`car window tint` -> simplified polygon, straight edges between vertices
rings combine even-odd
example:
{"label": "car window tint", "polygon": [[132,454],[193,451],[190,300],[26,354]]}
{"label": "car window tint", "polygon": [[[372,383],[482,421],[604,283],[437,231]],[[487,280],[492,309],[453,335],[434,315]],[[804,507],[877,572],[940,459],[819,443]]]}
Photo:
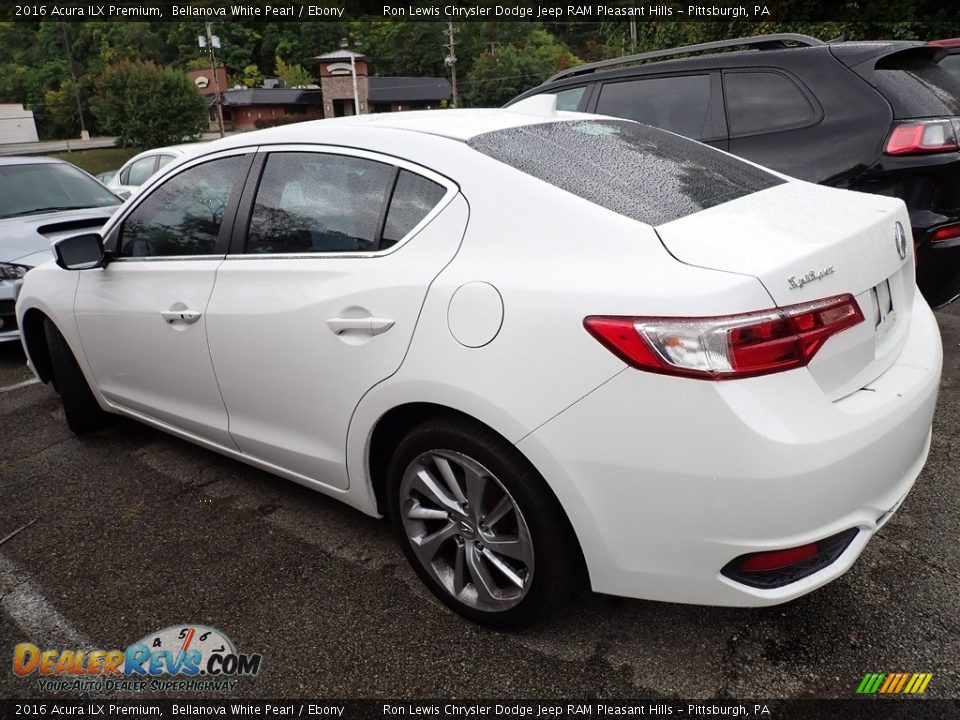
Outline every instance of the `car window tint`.
{"label": "car window tint", "polygon": [[708,111],[711,93],[710,77],[706,74],[644,79],[624,82],[608,83],[602,86],[596,110],[597,113],[634,120],[698,140],[707,137]]}
{"label": "car window tint", "polygon": [[390,203],[380,247],[385,248],[394,245],[411,231],[439,202],[447,191],[442,185],[405,170],[401,169]]}
{"label": "car window tint", "polygon": [[651,225],[658,225],[782,183],[775,175],[706,146],[646,125],[619,120],[580,120],[540,123],[490,132],[473,137],[467,142],[472,148],[521,171],[610,210]]}
{"label": "car window tint", "polygon": [[176,175],[151,191],[146,199],[125,219],[121,232],[121,255],[131,257],[155,257],[211,254],[216,252],[217,241],[225,209],[236,183],[242,180],[242,170],[245,160],[241,155],[211,161],[188,169]]}
{"label": "car window tint", "polygon": [[156,166],[156,156],[151,156],[137,161],[132,164],[129,169],[127,182],[126,184],[134,186],[138,186],[142,184],[155,172]]}
{"label": "car window tint", "polygon": [[556,110],[561,111],[576,111],[586,88],[582,86],[559,91],[555,93],[557,99],[556,104]]}
{"label": "car window tint", "polygon": [[731,135],[738,135],[770,131],[783,128],[801,126],[813,122],[816,116],[813,108],[795,84],[785,76],[769,72],[726,72],[723,79],[727,116]]}
{"label": "car window tint", "polygon": [[294,253],[371,251],[376,249],[376,239],[381,213],[394,173],[393,167],[376,161],[340,155],[290,152],[269,154],[259,185],[249,227],[247,249],[248,253]]}

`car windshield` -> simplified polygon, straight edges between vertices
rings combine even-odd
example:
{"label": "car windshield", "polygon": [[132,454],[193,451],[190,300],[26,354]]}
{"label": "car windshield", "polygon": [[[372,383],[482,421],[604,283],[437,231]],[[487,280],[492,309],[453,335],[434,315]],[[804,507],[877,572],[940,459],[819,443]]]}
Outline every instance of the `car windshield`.
{"label": "car windshield", "polygon": [[37,163],[33,164],[22,164],[0,165],[0,219],[73,209],[79,209],[117,205],[122,201],[97,182],[69,164],[61,163]]}
{"label": "car windshield", "polygon": [[650,225],[659,225],[699,211],[783,183],[781,179],[769,172],[685,138],[635,122],[599,119],[542,123],[495,131],[473,137],[468,144],[476,150],[600,206]]}

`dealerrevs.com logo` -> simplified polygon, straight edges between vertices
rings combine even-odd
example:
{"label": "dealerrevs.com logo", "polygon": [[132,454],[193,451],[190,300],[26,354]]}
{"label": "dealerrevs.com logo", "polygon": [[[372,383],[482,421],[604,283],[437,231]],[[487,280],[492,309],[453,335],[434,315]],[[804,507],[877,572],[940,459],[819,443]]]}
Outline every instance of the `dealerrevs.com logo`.
{"label": "dealerrevs.com logo", "polygon": [[188,692],[233,691],[239,682],[237,678],[255,676],[260,672],[261,655],[238,653],[232,641],[222,632],[206,626],[186,624],[165,628],[150,634],[124,649],[43,649],[31,643],[20,643],[14,649],[13,670],[16,675],[26,677],[36,675],[40,690],[47,692],[152,692],[161,691]]}

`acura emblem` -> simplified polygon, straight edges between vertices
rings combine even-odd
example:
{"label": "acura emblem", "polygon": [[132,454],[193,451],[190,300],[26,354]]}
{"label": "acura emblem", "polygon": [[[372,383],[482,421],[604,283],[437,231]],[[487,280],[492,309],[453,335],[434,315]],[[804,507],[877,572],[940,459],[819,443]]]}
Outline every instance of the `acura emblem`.
{"label": "acura emblem", "polygon": [[901,223],[897,220],[895,228],[895,240],[898,253],[901,260],[905,259],[907,254],[907,241],[904,229]]}

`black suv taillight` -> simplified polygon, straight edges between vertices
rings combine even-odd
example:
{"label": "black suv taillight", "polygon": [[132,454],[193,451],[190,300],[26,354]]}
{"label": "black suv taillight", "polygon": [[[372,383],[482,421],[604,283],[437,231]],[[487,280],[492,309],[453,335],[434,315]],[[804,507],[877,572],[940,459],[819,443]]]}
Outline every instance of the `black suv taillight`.
{"label": "black suv taillight", "polygon": [[913,120],[903,122],[895,126],[888,136],[884,150],[885,154],[895,156],[933,154],[960,150],[960,118],[937,118],[935,119]]}

